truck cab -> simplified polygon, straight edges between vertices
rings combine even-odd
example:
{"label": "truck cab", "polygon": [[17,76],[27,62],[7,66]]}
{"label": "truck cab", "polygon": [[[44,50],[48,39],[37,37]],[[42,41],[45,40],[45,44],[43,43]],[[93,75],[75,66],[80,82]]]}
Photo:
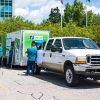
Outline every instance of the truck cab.
{"label": "truck cab", "polygon": [[80,79],[89,77],[94,79],[99,80],[100,78],[100,50],[99,48],[94,41],[88,38],[76,37],[58,37],[54,38],[50,38],[46,44],[44,50],[43,59],[43,63],[41,67],[40,68],[62,73],[65,75],[66,84],[69,86],[73,86],[77,85],[77,84],[79,80]]}

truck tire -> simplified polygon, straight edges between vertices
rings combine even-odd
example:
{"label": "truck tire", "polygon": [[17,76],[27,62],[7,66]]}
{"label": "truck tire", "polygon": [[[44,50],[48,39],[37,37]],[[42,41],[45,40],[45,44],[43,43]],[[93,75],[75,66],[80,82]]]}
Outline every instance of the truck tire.
{"label": "truck tire", "polygon": [[78,83],[78,76],[76,75],[74,70],[73,67],[69,66],[68,65],[65,69],[65,77],[67,86],[72,87],[77,85]]}
{"label": "truck tire", "polygon": [[40,75],[41,69],[41,68],[36,65],[36,68],[35,75]]}
{"label": "truck tire", "polygon": [[100,76],[96,76],[98,77],[93,77],[93,80],[96,81],[100,80]]}

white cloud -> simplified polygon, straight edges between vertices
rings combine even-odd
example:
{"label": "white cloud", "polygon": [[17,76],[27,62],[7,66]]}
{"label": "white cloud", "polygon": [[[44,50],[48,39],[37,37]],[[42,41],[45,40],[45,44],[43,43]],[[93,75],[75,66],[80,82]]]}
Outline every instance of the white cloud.
{"label": "white cloud", "polygon": [[[39,23],[44,19],[48,18],[48,17],[50,13],[51,8],[53,8],[57,7],[61,8],[61,4],[59,0],[16,0],[15,9],[15,15],[17,16],[21,16],[25,18],[34,22]],[[64,7],[63,8],[64,10]]]}
{"label": "white cloud", "polygon": [[87,6],[87,11],[93,10],[92,11],[96,14],[100,14],[100,8],[96,8],[95,6]]}
{"label": "white cloud", "polygon": [[29,13],[29,9],[27,8],[16,8],[15,11],[15,15],[18,16],[22,16],[26,17]]}
{"label": "white cloud", "polygon": [[15,0],[15,5],[17,8],[20,7],[25,7],[32,4],[40,4],[41,3],[42,4],[46,1],[48,0]]}
{"label": "white cloud", "polygon": [[[61,4],[60,0],[15,0],[15,16],[20,16],[24,17],[24,18],[32,21],[38,23],[42,22],[43,19],[47,19],[50,13],[51,8],[59,7],[59,10],[61,8]],[[98,14],[99,13],[100,15],[100,8],[96,8],[95,6],[88,6],[87,4],[87,9],[88,11],[91,10],[96,14]],[[63,5],[63,9],[64,11],[64,7]]]}

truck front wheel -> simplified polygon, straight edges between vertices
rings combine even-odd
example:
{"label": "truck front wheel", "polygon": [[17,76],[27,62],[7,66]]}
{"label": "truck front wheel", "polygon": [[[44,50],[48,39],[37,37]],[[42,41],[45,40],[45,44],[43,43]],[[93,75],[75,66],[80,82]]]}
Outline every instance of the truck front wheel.
{"label": "truck front wheel", "polygon": [[72,87],[77,85],[78,83],[78,76],[76,75],[74,70],[73,67],[69,66],[68,65],[65,69],[65,77],[67,86]]}

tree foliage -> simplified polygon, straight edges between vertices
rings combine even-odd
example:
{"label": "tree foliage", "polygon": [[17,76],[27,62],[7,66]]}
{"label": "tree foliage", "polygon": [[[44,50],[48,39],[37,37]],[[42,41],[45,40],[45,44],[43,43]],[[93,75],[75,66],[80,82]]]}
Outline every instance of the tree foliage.
{"label": "tree foliage", "polygon": [[66,23],[67,21],[67,23],[71,21],[72,19],[73,21],[73,17],[72,6],[68,3],[67,2],[66,7],[64,11],[64,18]]}
{"label": "tree foliage", "polygon": [[60,22],[61,16],[60,11],[58,7],[54,8],[52,8],[49,16],[49,20],[54,23],[56,23]]}
{"label": "tree foliage", "polygon": [[74,0],[73,6],[72,4],[71,6],[68,2],[66,5],[64,12],[64,17],[66,22],[68,22],[72,21],[76,23],[77,25],[82,26],[82,24],[84,17],[84,12],[85,14],[83,4],[77,0]]}
{"label": "tree foliage", "polygon": [[96,15],[91,11],[88,12],[88,26],[86,29],[85,24],[85,19],[86,21],[85,13],[85,9],[82,3],[77,0],[74,0],[74,2],[71,6],[69,3],[67,3],[64,11],[63,22],[63,27],[61,31],[60,20],[61,15],[59,9],[57,8],[52,8],[50,14],[49,18],[47,20],[43,20],[43,22],[39,24],[36,24],[27,20],[23,19],[25,18],[19,17],[15,17],[8,19],[5,20],[0,22],[0,35],[4,34],[2,33],[7,33],[20,30],[49,30],[51,34],[50,33],[50,37],[54,37],[67,36],[75,36],[84,37],[88,37],[95,40],[96,42],[100,43],[100,14]]}

